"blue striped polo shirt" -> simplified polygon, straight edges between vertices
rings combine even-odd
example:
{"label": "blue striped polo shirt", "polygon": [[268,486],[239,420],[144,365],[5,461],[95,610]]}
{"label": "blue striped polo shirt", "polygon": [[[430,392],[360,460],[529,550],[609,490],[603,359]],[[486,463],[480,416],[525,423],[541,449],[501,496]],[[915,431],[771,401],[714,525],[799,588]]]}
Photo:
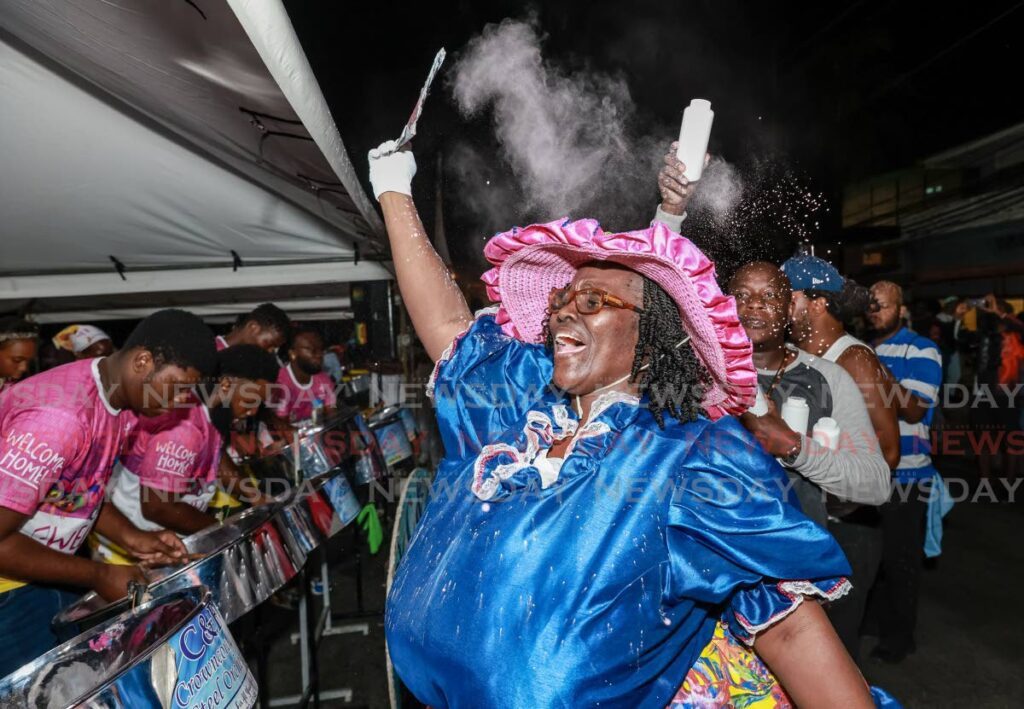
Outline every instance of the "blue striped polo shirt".
{"label": "blue striped polo shirt", "polygon": [[[933,342],[904,327],[891,337],[876,346],[875,351],[879,359],[892,373],[902,386],[930,404],[936,404],[942,382],[942,363],[940,351]],[[921,422],[913,424],[899,419],[901,453],[900,463],[893,476],[903,482],[929,478],[934,474],[931,458],[930,428],[934,413],[934,406],[929,409]]]}

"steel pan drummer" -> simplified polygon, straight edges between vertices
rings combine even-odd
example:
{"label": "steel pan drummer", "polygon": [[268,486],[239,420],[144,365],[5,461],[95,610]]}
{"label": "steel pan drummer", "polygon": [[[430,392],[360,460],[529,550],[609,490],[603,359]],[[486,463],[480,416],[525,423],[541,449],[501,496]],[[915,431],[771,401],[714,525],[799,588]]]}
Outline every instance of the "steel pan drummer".
{"label": "steel pan drummer", "polygon": [[76,597],[66,587],[93,588],[110,601],[126,594],[128,581],[142,578],[138,567],[113,567],[74,555],[93,526],[128,548],[136,557],[168,562],[184,557],[185,549],[174,535],[139,531],[111,505],[102,505],[115,460],[139,416],[159,416],[185,400],[189,388],[214,370],[215,354],[211,333],[198,317],[180,310],[162,310],[143,320],[126,341],[122,350],[107,358],[77,361],[36,375],[4,391],[0,398],[0,638],[0,676],[4,676],[53,647],[57,640],[50,627],[50,618]]}
{"label": "steel pan drummer", "polygon": [[328,374],[323,371],[324,341],[319,332],[310,328],[301,328],[293,334],[288,351],[289,363],[279,370],[272,404],[274,411],[282,423],[308,421],[313,417],[314,411],[319,409],[322,416],[330,416],[335,412],[337,404],[334,385]]}
{"label": "steel pan drummer", "polygon": [[276,355],[277,350],[285,344],[291,324],[287,314],[273,303],[264,303],[248,313],[240,316],[231,331],[227,335],[215,337],[215,344],[218,351],[241,344],[254,345],[263,349],[272,355]]}
{"label": "steel pan drummer", "polygon": [[[246,481],[225,451],[232,423],[254,416],[267,397],[277,369],[273,356],[255,345],[236,345],[217,352],[218,377],[209,385],[200,385],[198,395],[193,395],[188,408],[178,410],[137,428],[128,444],[127,455],[115,466],[112,503],[140,529],[153,530],[167,529],[182,535],[192,534],[214,524],[215,518],[206,512],[218,485],[257,502],[261,497],[254,488],[246,493]],[[129,562],[117,547],[104,538],[94,546],[94,557],[117,564]]]}
{"label": "steel pan drummer", "polygon": [[[237,345],[254,345],[268,352],[278,361],[277,352],[286,343],[291,327],[291,322],[286,312],[272,303],[263,303],[248,313],[240,315],[230,331],[225,335],[215,337],[215,345],[218,351]],[[224,510],[226,514],[241,506],[241,502],[235,498],[218,490],[210,503],[210,507]],[[264,408],[261,412],[261,419],[268,424],[276,424],[276,418],[271,410]]]}

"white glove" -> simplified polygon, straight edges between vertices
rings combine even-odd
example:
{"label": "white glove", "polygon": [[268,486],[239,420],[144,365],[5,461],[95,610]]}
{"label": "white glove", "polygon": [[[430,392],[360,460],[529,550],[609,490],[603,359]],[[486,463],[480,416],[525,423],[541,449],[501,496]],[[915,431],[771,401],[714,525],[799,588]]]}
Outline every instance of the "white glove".
{"label": "white glove", "polygon": [[417,170],[415,159],[411,151],[395,151],[396,142],[392,140],[381,144],[378,148],[369,151],[368,157],[369,161],[370,179],[375,198],[379,200],[381,195],[386,192],[394,192],[411,196],[411,182]]}

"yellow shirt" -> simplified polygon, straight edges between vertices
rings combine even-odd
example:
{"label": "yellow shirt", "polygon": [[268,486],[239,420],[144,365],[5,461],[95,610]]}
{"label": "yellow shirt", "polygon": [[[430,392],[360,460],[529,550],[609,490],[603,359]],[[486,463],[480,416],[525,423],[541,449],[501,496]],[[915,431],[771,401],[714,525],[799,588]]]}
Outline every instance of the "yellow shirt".
{"label": "yellow shirt", "polygon": [[0,594],[19,588],[26,585],[26,583],[12,580],[0,577]]}

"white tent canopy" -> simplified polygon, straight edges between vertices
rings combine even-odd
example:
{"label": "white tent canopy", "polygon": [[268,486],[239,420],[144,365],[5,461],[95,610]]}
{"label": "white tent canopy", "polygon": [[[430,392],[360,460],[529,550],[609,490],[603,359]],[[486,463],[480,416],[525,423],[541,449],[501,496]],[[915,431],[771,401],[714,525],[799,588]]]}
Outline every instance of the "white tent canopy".
{"label": "white tent canopy", "polygon": [[[207,0],[144,0],[119,5],[98,0],[9,0],[0,7],[0,90],[3,94],[3,128],[0,132],[0,214],[0,311],[21,311],[52,322],[62,312],[82,320],[108,318],[113,311],[139,313],[184,300],[211,315],[252,306],[254,288],[274,288],[298,299],[295,304],[306,311],[320,297],[328,310],[344,307],[347,282],[391,278],[381,263],[381,222],[358,181],[317,84],[279,1]],[[287,298],[274,298],[288,310]]]}
{"label": "white tent canopy", "polygon": [[[287,299],[282,301],[287,305],[290,317],[297,320],[352,319],[350,297],[336,298]],[[59,323],[93,321],[142,319],[154,311],[152,307],[114,307],[82,311],[71,310],[42,313],[37,318],[40,323]],[[228,303],[208,303],[187,306],[189,310],[211,323],[234,323],[239,312],[250,312],[259,305],[262,301],[239,301]]]}

